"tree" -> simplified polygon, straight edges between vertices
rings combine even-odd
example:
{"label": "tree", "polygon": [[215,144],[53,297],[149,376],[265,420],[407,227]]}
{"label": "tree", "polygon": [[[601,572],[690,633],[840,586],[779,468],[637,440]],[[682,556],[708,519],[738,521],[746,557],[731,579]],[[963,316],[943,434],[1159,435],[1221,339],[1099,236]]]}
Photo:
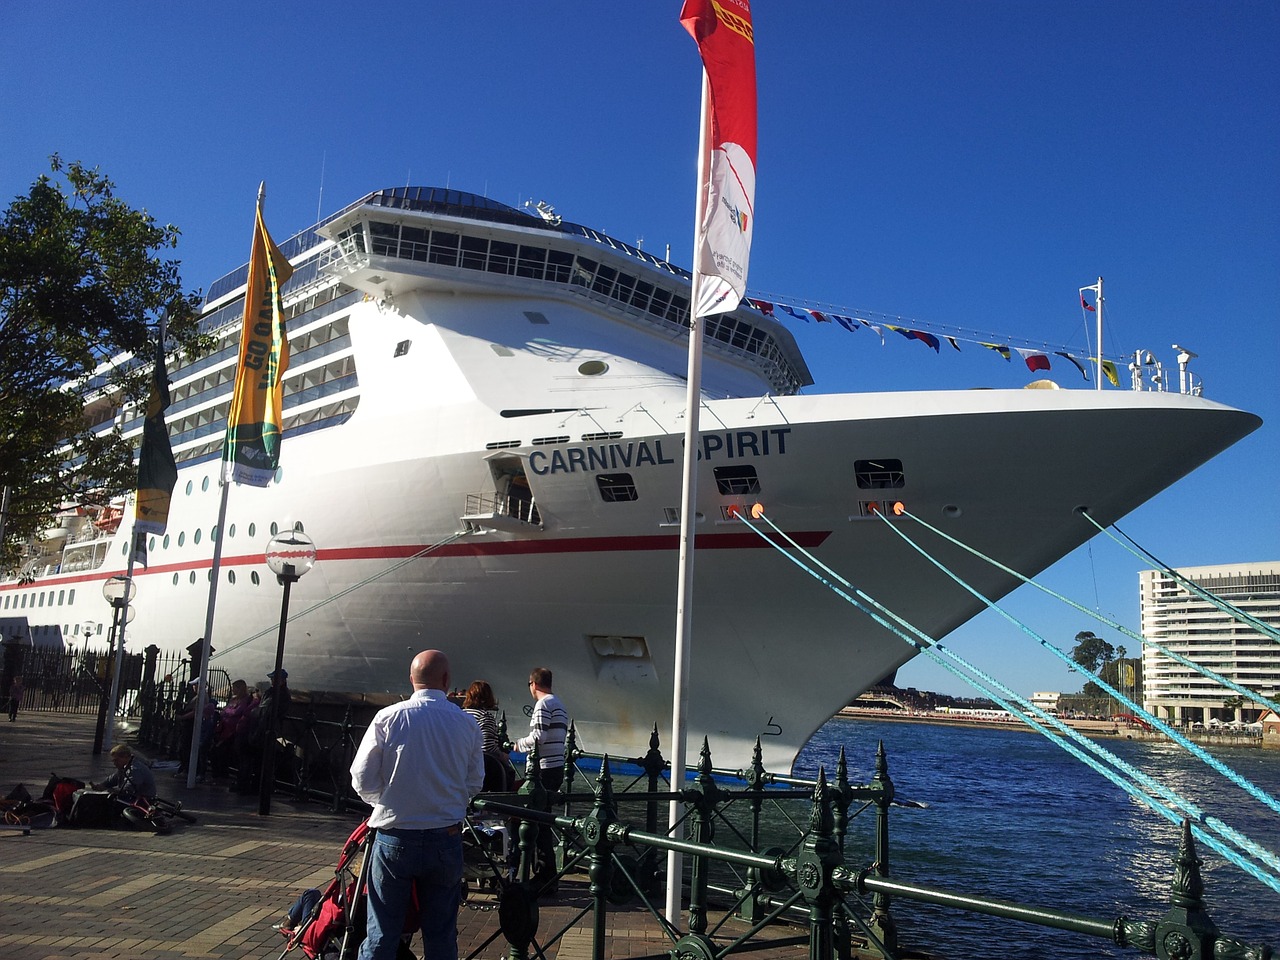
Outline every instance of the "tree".
{"label": "tree", "polygon": [[0,552],[0,568],[11,572],[18,563],[21,544],[47,525],[65,504],[103,503],[134,486],[133,445],[123,439],[118,423],[102,428],[121,404],[145,397],[156,325],[166,315],[170,345],[194,357],[208,350],[211,340],[198,332],[200,294],[183,292],[177,261],[161,259],[160,252],[175,246],[180,232],[172,225],[159,226],[145,210],[135,210],[113,196],[114,184],[98,171],[52,156],[51,174],[38,177],[27,195],[16,197],[0,219],[0,485],[10,494]]}
{"label": "tree", "polygon": [[[1082,631],[1075,636],[1076,643],[1072,650],[1071,655],[1074,662],[1092,674],[1098,674],[1116,659],[1116,650],[1110,643],[1098,637],[1090,631]],[[1083,690],[1086,696],[1099,697],[1104,696],[1104,691],[1096,682],[1090,680],[1085,683]]]}

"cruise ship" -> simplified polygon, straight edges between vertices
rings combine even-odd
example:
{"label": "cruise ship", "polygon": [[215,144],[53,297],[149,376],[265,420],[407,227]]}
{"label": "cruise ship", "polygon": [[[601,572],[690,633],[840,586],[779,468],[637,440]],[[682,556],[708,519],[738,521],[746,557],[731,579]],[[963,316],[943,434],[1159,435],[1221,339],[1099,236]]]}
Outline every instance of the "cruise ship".
{"label": "cruise ship", "polygon": [[[221,450],[238,354],[247,266],[212,284],[202,325],[222,339],[211,354],[172,365],[168,424],[180,469],[166,534],[149,539],[149,566],[138,569],[127,648],[184,649],[203,634],[215,537],[222,539],[211,664],[254,683],[273,667],[282,594],[263,557],[270,536],[302,529],[319,548],[315,568],[293,586],[285,661],[294,690],[404,695],[410,657],[425,646],[449,652],[456,686],[487,678],[519,730],[530,668],[550,666],[585,750],[641,756],[656,725],[665,740],[671,717],[690,276],[682,268],[592,229],[456,190],[404,186],[372,193],[280,245],[296,269],[285,290],[290,347],[281,466],[270,486],[231,488],[224,531],[217,531]],[[896,502],[1026,576],[1041,571],[1095,533],[1078,508],[1109,524],[1256,428],[1260,419],[1186,391],[1025,389],[818,395],[794,338],[779,321],[746,303],[705,326],[688,718],[691,750],[708,737],[718,764],[746,764],[758,736],[769,768],[786,770],[812,732],[849,701],[910,659],[916,651],[792,565],[738,518],[756,504],[800,546],[936,639],[979,613],[981,604],[899,540],[875,513]],[[101,583],[125,572],[134,507],[127,498],[107,512],[70,511],[38,540],[25,567],[0,584],[0,622],[41,646],[78,642],[82,623],[109,619]],[[980,591],[998,599],[1016,586],[1013,578],[940,541],[937,556]],[[103,425],[140,436],[141,412],[100,399],[91,410]],[[1178,437],[1122,464],[1089,451],[1121,449],[1138,436]]]}

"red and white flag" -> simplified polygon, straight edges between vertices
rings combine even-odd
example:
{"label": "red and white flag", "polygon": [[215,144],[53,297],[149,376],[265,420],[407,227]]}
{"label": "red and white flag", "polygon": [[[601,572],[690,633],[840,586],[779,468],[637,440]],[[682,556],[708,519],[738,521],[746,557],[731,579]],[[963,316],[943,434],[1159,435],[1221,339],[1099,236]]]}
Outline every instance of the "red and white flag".
{"label": "red and white flag", "polygon": [[685,0],[679,19],[697,43],[703,63],[707,95],[704,99],[704,144],[699,163],[699,201],[695,256],[696,271],[701,278],[694,316],[701,317],[734,310],[744,298],[754,220],[754,206],[757,123],[754,41],[749,0]]}

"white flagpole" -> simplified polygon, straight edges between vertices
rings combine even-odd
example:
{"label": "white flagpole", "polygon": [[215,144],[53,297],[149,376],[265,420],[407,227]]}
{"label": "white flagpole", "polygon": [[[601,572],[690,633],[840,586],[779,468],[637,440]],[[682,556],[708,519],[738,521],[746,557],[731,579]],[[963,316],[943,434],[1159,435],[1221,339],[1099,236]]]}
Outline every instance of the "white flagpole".
{"label": "white flagpole", "polygon": [[[212,635],[227,511],[230,482],[225,460],[220,468],[221,497],[218,516],[215,528],[217,535],[214,539],[214,549],[210,572],[210,577],[198,688],[197,711],[193,719],[194,729],[187,770],[187,787],[194,787],[197,776],[197,768],[203,719],[209,698],[208,681],[209,662],[212,654]],[[254,233],[256,242],[257,230],[257,213],[261,210],[265,197],[265,181],[261,181],[257,197]]]}
{"label": "white flagpole", "polygon": [[[702,276],[699,267],[699,246],[710,181],[709,124],[710,85],[704,68],[703,74],[694,249],[691,286],[685,430],[680,527],[677,614],[674,660],[671,747],[671,790],[682,790],[685,780],[688,694],[687,681],[691,658],[692,609],[697,490],[697,459],[701,396],[702,324],[696,313]],[[682,856],[676,851],[668,851],[665,916],[676,924],[680,916],[682,896]],[[669,806],[669,830],[674,830],[682,817],[683,804],[674,799]]]}
{"label": "white flagpole", "polygon": [[1099,277],[1095,288],[1096,292],[1096,334],[1098,361],[1096,390],[1101,391],[1104,373],[1103,368],[1103,311],[1104,307],[1103,288],[1103,279]]}

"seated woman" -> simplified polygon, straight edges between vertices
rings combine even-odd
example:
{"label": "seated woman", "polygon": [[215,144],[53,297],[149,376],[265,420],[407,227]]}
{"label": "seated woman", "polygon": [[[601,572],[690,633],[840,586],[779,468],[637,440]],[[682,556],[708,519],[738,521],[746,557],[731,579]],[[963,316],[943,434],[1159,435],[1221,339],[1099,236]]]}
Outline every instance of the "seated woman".
{"label": "seated woman", "polygon": [[502,741],[494,712],[498,704],[491,687],[486,681],[478,680],[471,684],[466,693],[463,705],[465,710],[475,718],[482,732],[485,761],[485,778],[482,790],[503,792],[515,790],[516,773],[508,755],[502,748]]}

